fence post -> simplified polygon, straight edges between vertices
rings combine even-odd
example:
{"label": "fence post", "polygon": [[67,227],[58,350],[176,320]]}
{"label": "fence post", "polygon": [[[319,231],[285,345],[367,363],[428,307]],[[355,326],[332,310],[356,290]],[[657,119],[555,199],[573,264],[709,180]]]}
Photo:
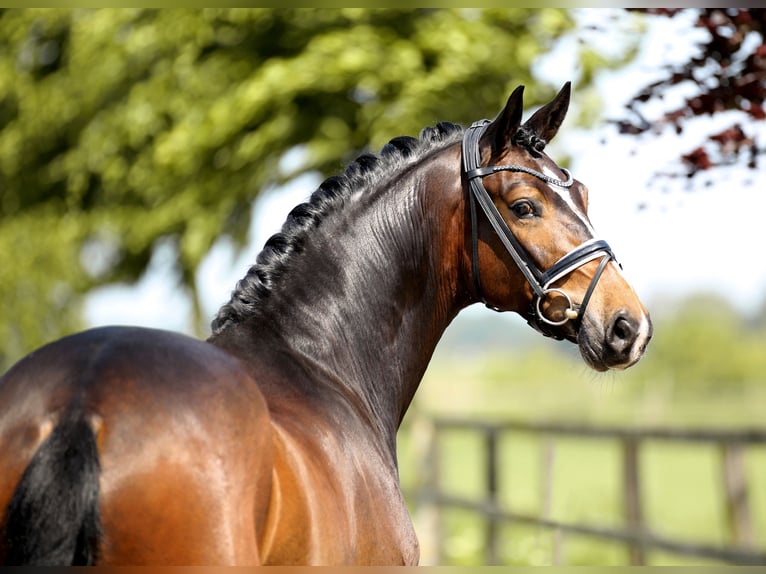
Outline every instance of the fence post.
{"label": "fence post", "polygon": [[[554,481],[553,472],[555,461],[555,444],[552,438],[548,437],[545,442],[544,446],[542,470],[542,518],[547,521],[552,519],[553,483]],[[552,534],[552,566],[561,566],[563,561],[562,538],[562,533],[560,528],[554,528]],[[542,532],[542,527],[537,537],[540,539]]]}
{"label": "fence post", "polygon": [[[489,507],[496,510],[498,506],[497,493],[498,495],[498,430],[494,427],[489,427],[485,432],[485,448],[487,465],[486,488],[487,493],[486,498],[486,502]],[[498,521],[494,515],[488,515],[487,520],[486,545],[486,565],[499,565],[499,525]]]}
{"label": "fence post", "polygon": [[[627,437],[622,440],[623,460],[624,494],[624,508],[626,523],[628,530],[639,535],[643,533],[643,518],[638,454],[639,448],[639,439],[635,437]],[[644,545],[640,541],[628,543],[630,565],[645,565],[645,552]]]}
{"label": "fence post", "polygon": [[418,474],[420,478],[416,491],[417,519],[417,528],[420,547],[420,564],[426,566],[441,564],[444,557],[439,504],[437,499],[439,495],[439,462],[438,431],[436,425],[429,417],[417,417],[413,423],[412,433],[417,459],[421,461]]}
{"label": "fence post", "polygon": [[731,541],[735,545],[749,549],[754,549],[754,540],[752,522],[750,514],[749,499],[744,461],[744,449],[742,444],[725,442],[721,444],[723,480],[725,492],[725,501]]}

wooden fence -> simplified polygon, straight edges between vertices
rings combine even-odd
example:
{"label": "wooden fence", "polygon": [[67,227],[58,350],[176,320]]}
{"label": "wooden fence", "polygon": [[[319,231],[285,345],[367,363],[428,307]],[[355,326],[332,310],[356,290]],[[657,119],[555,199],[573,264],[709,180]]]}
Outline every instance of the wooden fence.
{"label": "wooden fence", "polygon": [[[651,549],[734,564],[766,565],[766,551],[756,546],[750,504],[750,497],[744,462],[744,449],[766,445],[766,429],[751,429],[732,431],[693,429],[601,427],[574,424],[503,422],[492,423],[457,419],[439,418],[418,423],[424,454],[423,472],[417,492],[412,493],[419,515],[428,517],[426,522],[435,539],[423,562],[442,564],[445,555],[441,530],[441,508],[463,509],[481,514],[486,520],[485,563],[492,566],[500,563],[500,525],[511,523],[533,525],[554,530],[552,564],[557,565],[562,562],[561,541],[563,534],[569,533],[615,541],[627,546],[630,565],[644,565],[647,561],[647,552]],[[549,509],[544,507],[542,515],[535,516],[518,513],[502,506],[498,499],[499,438],[508,433],[530,433],[548,438],[544,459],[543,486],[544,498],[549,501],[552,479],[555,436],[587,440],[616,440],[621,444],[624,525],[616,529],[592,524],[570,523],[551,519]],[[647,441],[676,441],[704,443],[720,450],[723,495],[730,537],[729,544],[722,546],[677,540],[655,534],[645,523],[643,509],[640,458],[641,447]],[[484,499],[479,501],[450,495],[442,490],[439,479],[440,457],[439,441],[444,432],[456,430],[477,433],[482,437],[486,461]]]}

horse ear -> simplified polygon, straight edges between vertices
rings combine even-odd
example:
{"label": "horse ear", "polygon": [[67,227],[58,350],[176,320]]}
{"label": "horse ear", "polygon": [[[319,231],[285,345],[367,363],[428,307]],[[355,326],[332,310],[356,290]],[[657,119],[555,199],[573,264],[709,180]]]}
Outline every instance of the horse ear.
{"label": "horse ear", "polygon": [[523,96],[524,86],[522,85],[516,88],[509,97],[507,102],[504,108],[492,122],[488,125],[482,138],[482,142],[490,147],[492,157],[498,157],[504,153],[510,146],[512,138],[518,129],[521,123],[523,108]]}
{"label": "horse ear", "polygon": [[523,126],[529,130],[547,143],[551,141],[558,131],[566,115],[570,101],[571,87],[571,82],[567,82],[553,100],[535,112]]}

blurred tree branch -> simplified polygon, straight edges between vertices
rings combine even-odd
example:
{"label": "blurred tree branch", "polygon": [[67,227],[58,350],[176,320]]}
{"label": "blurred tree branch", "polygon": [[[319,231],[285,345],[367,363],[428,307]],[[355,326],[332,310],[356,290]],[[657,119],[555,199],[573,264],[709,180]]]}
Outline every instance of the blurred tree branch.
{"label": "blurred tree branch", "polygon": [[[706,39],[698,44],[698,51],[681,64],[666,66],[663,78],[644,87],[627,103],[628,117],[613,121],[621,133],[639,135],[651,130],[659,131],[669,125],[678,133],[682,132],[687,122],[696,117],[734,110],[742,112],[750,121],[763,121],[766,117],[764,102],[766,95],[766,10],[761,8],[711,8],[696,10],[698,14],[695,26],[707,32]],[[766,152],[766,147],[759,147],[749,124],[734,123],[719,132],[711,134],[696,147],[680,156],[690,178],[699,172],[745,159],[750,168],[757,168],[758,156]],[[641,109],[649,101],[662,101],[672,89],[683,84],[692,84],[694,95],[685,99],[684,104],[665,111],[656,118],[646,118]],[[685,10],[679,9],[641,9],[636,11],[658,18],[673,18]]]}

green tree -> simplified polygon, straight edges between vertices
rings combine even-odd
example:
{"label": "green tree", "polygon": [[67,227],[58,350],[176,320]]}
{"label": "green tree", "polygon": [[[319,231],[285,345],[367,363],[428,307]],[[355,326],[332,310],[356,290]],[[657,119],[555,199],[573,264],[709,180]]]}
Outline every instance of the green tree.
{"label": "green tree", "polygon": [[[81,327],[82,296],[96,286],[120,281],[133,282],[141,276],[158,241],[170,242],[176,247],[181,289],[187,289],[196,303],[194,272],[216,238],[226,234],[241,245],[249,225],[250,205],[260,191],[311,170],[330,175],[363,148],[377,149],[392,136],[412,133],[443,119],[465,122],[495,113],[512,86],[525,83],[530,106],[550,96],[553,89],[535,82],[530,67],[572,23],[566,12],[552,9],[452,10],[310,9],[160,9],[25,9],[0,12],[0,212],[0,368],[40,344]],[[303,150],[300,163],[279,169],[279,159],[294,147]]]}

